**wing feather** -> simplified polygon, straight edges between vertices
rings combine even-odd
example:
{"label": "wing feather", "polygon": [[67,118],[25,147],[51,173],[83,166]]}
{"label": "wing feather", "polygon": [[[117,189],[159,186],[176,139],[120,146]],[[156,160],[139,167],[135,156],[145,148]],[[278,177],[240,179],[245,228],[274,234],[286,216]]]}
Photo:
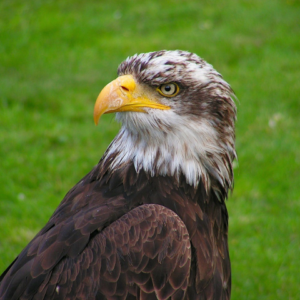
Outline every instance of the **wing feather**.
{"label": "wing feather", "polygon": [[[124,299],[164,299],[171,294],[171,299],[181,299],[186,293],[186,299],[209,299],[215,294],[214,289],[221,289],[221,299],[228,299],[230,294],[230,265],[227,242],[227,211],[225,205],[212,197],[202,193],[203,186],[196,191],[191,191],[184,185],[176,185],[171,177],[147,177],[142,170],[138,174],[133,171],[126,177],[120,175],[132,169],[132,165],[125,166],[114,178],[114,184],[109,188],[110,175],[103,170],[99,172],[100,164],[97,168],[76,185],[66,196],[46,225],[21,253],[15,261],[2,276],[0,287],[0,299],[32,299],[35,293],[39,299],[68,299],[69,295],[82,295],[77,299],[83,299],[91,290],[96,299],[106,299],[112,292]],[[187,233],[188,251],[186,244],[182,242],[183,231]],[[135,186],[130,186],[126,182],[135,182]],[[179,253],[189,253],[189,255],[179,255]],[[162,274],[163,267],[168,271]]]}
{"label": "wing feather", "polygon": [[[38,298],[45,294],[46,299],[94,299],[100,288],[102,297],[96,299],[109,299],[113,296],[131,296],[128,294],[134,292],[134,297],[139,298],[167,299],[179,290],[182,296],[186,292],[189,275],[191,255],[189,236],[186,228],[181,219],[172,211],[162,206],[150,204],[140,206],[132,210],[94,236],[78,256],[61,256],[66,252],[60,241],[52,242],[50,238],[49,246],[44,249],[48,244],[44,241],[41,253],[36,257],[25,264],[10,281],[11,288],[22,284],[24,290],[20,289],[15,294],[9,294],[11,299],[27,299]],[[24,279],[22,275],[30,268],[30,277],[24,286]],[[59,237],[60,230],[56,230],[58,234]],[[135,290],[131,286],[136,286]]]}

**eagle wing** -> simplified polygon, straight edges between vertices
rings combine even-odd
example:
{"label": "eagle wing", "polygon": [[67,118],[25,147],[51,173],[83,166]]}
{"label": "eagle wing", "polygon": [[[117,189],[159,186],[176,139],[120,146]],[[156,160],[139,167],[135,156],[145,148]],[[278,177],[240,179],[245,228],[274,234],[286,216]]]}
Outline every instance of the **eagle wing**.
{"label": "eagle wing", "polygon": [[0,291],[0,299],[109,299],[114,296],[123,299],[154,299],[182,299],[186,291],[188,284],[191,257],[190,240],[186,227],[180,218],[171,210],[156,204],[148,204],[130,208],[124,197],[115,189],[98,188],[99,182],[94,181],[83,185],[84,179],[70,191],[47,224],[22,252],[19,256],[3,275],[3,280]]}

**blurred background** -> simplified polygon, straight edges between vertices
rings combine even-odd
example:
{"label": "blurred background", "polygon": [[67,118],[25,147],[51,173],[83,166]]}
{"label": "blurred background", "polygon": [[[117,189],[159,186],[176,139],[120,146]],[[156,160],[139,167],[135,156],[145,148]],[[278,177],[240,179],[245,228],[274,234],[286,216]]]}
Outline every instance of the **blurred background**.
{"label": "blurred background", "polygon": [[1,0],[0,5],[0,274],[4,270],[47,221],[64,196],[98,161],[119,128],[112,115],[104,116],[97,128],[93,122],[93,106],[98,94],[105,84],[115,78],[118,65],[128,56],[138,53],[166,49],[180,49],[195,52],[214,66],[231,85],[237,96],[238,118],[236,125],[236,145],[239,159],[235,169],[235,189],[228,202],[230,221],[229,241],[232,266],[232,299],[299,299],[300,289],[300,109],[300,0],[226,0],[178,1],[128,0],[123,1],[61,0]]}

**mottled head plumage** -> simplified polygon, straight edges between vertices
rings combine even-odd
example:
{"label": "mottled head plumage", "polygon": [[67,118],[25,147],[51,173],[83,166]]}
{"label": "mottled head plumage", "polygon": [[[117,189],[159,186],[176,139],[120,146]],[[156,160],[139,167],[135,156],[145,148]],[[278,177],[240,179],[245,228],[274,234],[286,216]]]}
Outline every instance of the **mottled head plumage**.
{"label": "mottled head plumage", "polygon": [[[195,54],[184,51],[177,50],[175,51],[170,51],[162,50],[162,51],[139,54],[128,58],[122,63],[120,65],[118,69],[118,75],[133,74],[135,75],[137,80],[141,82],[153,85],[158,85],[172,81],[180,80],[182,84],[189,84],[189,80],[195,75],[191,73],[197,72],[200,69],[210,65]],[[203,82],[204,78],[202,78]]]}
{"label": "mottled head plumage", "polygon": [[[118,75],[132,75],[138,84],[142,85],[160,103],[170,106],[170,110],[162,110],[149,108],[145,109],[146,113],[136,112],[118,112],[115,118],[122,123],[122,127],[118,135],[109,148],[106,154],[107,160],[112,153],[116,153],[110,167],[114,169],[130,161],[134,163],[137,172],[143,169],[151,175],[173,176],[178,182],[183,175],[187,182],[191,185],[196,187],[201,179],[208,193],[211,187],[218,197],[223,198],[227,196],[228,189],[232,189],[233,181],[232,161],[236,158],[235,145],[235,130],[236,108],[233,98],[233,93],[229,85],[213,67],[195,54],[180,50],[170,51],[164,51],[153,52],[135,55],[126,59],[118,68]],[[179,86],[180,90],[178,94],[170,99],[156,92],[157,87],[174,81]]]}

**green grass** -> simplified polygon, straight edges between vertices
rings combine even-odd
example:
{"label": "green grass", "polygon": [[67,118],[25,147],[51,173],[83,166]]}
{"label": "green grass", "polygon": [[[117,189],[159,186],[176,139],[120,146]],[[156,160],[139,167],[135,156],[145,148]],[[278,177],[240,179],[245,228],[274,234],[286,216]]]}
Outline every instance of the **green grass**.
{"label": "green grass", "polygon": [[106,83],[115,78],[118,64],[131,54],[164,49],[182,49],[195,52],[214,65],[232,86],[238,96],[237,148],[239,160],[235,173],[235,190],[228,203],[230,218],[230,248],[233,276],[232,299],[299,299],[300,237],[300,30],[300,0],[188,1],[104,1],[80,0],[68,1],[34,0],[30,1],[2,0],[0,4],[0,243],[0,274],[45,223],[68,190],[95,165],[119,128],[111,116],[105,116],[98,127],[93,126],[93,105],[98,93]]}

